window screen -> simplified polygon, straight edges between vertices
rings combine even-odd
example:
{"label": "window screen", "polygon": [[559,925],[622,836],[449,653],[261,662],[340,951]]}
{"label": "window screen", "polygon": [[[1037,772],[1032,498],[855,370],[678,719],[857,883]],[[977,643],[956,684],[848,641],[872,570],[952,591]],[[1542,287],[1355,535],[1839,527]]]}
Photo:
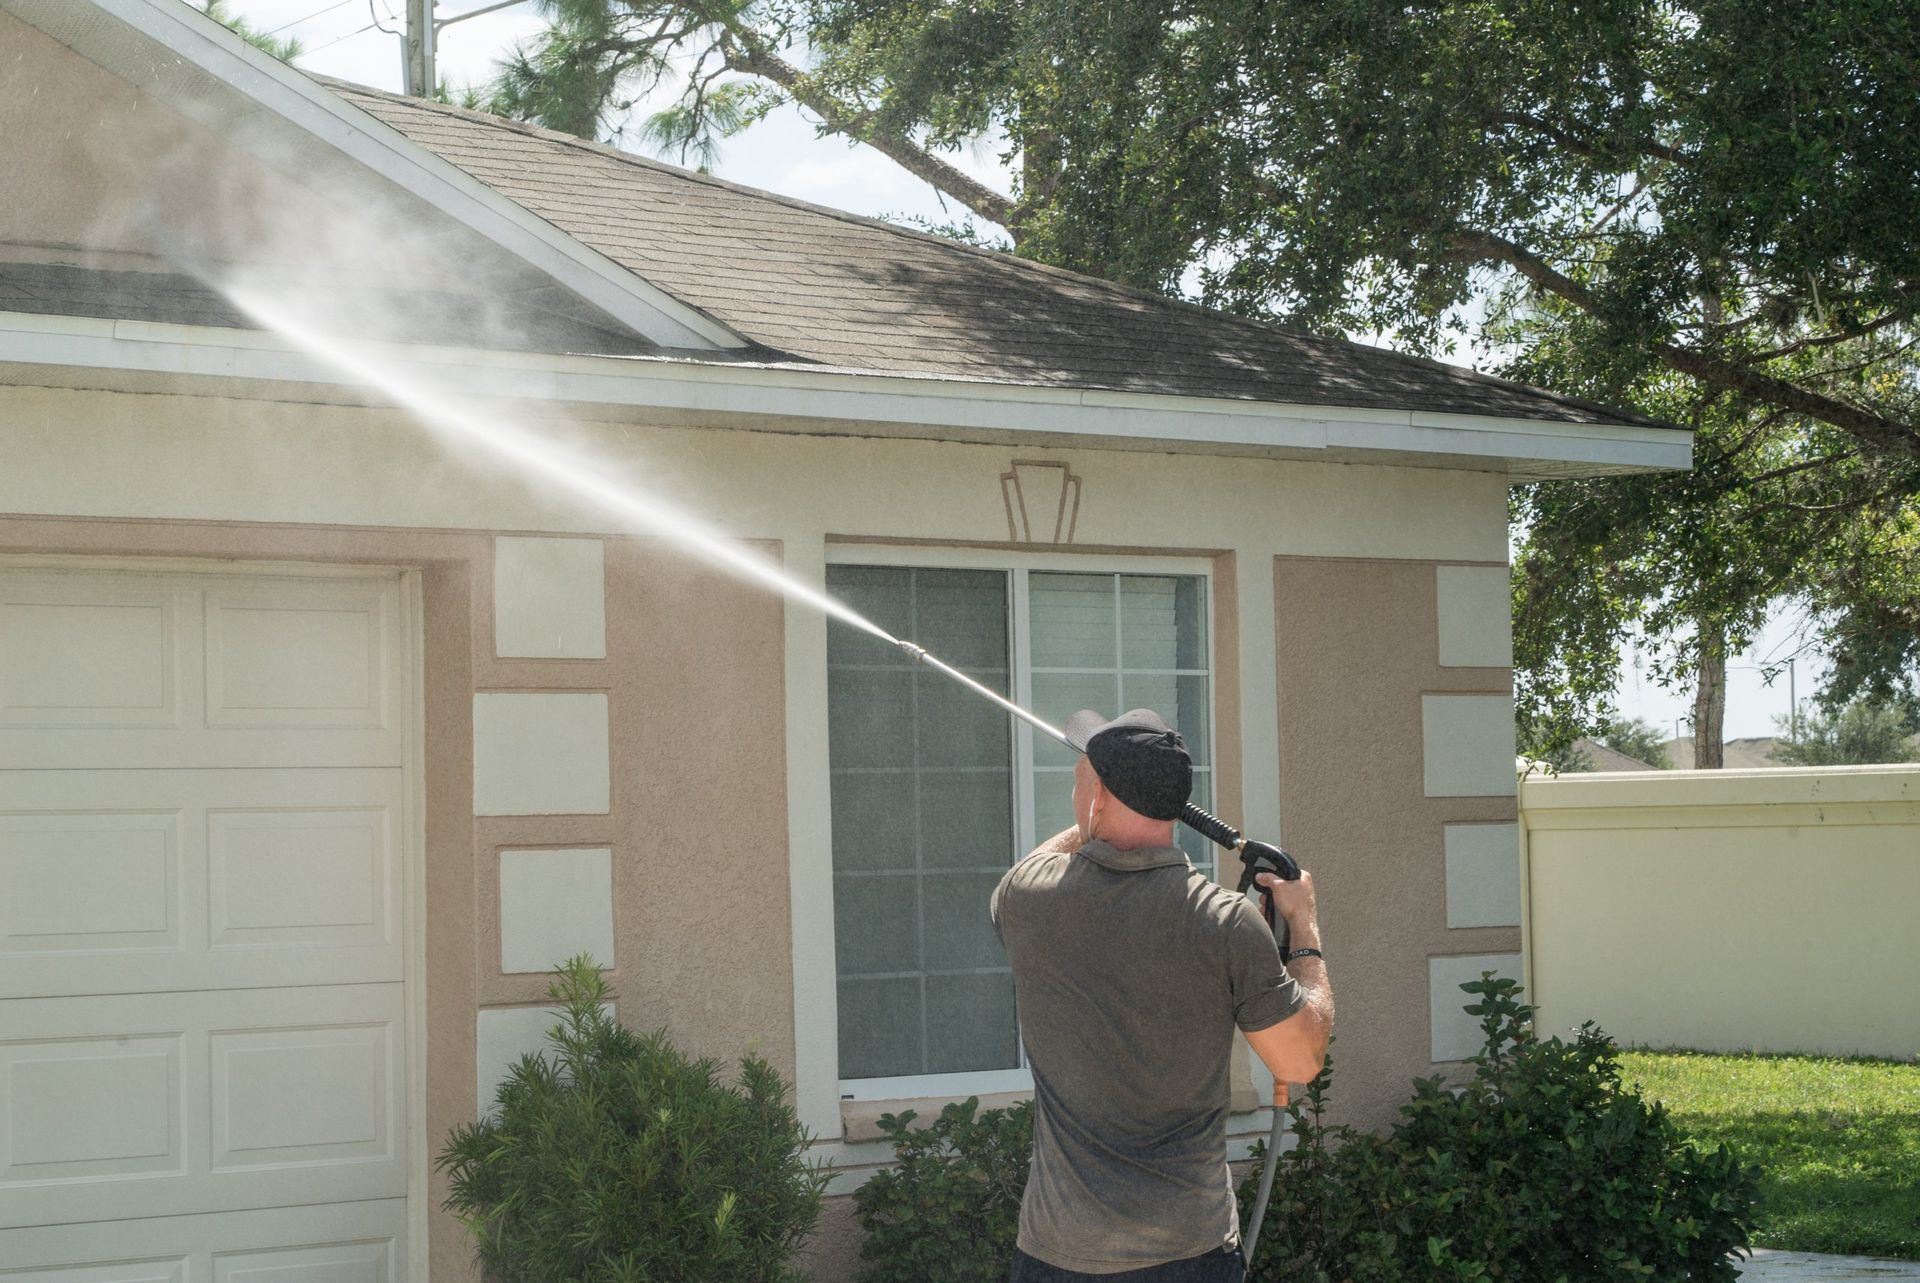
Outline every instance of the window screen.
{"label": "window screen", "polygon": [[[830,761],[841,1077],[885,1077],[1013,1068],[1019,1063],[1011,974],[988,917],[988,897],[1014,855],[1011,730],[1007,717],[992,705],[858,630],[832,623],[829,638]],[[993,571],[834,566],[828,571],[828,591],[897,636],[914,640],[998,692],[1010,690],[1008,574]]]}

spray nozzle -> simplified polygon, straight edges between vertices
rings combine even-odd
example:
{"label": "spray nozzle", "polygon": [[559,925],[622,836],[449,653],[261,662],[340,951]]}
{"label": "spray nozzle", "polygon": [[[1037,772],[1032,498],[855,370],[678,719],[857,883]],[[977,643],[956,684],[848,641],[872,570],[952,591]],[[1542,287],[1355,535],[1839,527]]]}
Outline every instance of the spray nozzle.
{"label": "spray nozzle", "polygon": [[917,662],[925,663],[929,657],[927,649],[911,641],[896,639],[895,644],[912,659]]}

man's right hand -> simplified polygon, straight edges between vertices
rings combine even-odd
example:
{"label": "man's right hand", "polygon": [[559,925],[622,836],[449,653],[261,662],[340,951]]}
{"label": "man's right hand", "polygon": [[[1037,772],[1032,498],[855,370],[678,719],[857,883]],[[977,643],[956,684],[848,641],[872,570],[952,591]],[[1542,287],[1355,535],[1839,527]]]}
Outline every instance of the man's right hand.
{"label": "man's right hand", "polygon": [[1276,917],[1287,925],[1291,946],[1319,948],[1319,930],[1312,874],[1303,870],[1299,879],[1288,881],[1270,873],[1260,873],[1255,882],[1272,895]]}

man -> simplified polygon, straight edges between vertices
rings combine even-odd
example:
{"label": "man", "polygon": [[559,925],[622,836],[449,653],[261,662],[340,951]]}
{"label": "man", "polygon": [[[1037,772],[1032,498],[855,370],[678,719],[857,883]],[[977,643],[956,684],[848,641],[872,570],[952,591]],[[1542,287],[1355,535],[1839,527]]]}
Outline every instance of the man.
{"label": "man", "polygon": [[1035,1082],[1034,1151],[1010,1283],[1240,1283],[1244,1276],[1234,1195],[1225,1156],[1229,1061],[1236,1025],[1275,1076],[1275,1104],[1285,1104],[1287,1083],[1311,1080],[1323,1063],[1333,1012],[1309,875],[1291,883],[1261,875],[1290,931],[1291,961],[1283,962],[1274,935],[1250,900],[1194,871],[1173,840],[1173,825],[1191,792],[1191,759],[1179,734],[1148,709],[1109,720],[1087,709],[1068,719],[1067,737],[1080,752],[1074,791],[1075,824],[1012,867],[992,894],[992,917],[1012,964],[1021,1030]]}

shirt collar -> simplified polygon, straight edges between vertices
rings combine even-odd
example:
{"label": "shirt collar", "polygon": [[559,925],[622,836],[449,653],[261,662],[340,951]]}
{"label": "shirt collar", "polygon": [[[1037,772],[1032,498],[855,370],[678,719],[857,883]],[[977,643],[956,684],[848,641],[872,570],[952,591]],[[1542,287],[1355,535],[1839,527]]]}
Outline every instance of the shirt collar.
{"label": "shirt collar", "polygon": [[1173,846],[1140,848],[1123,851],[1115,848],[1103,839],[1094,838],[1079,849],[1078,854],[1105,868],[1118,872],[1134,872],[1166,867],[1187,866],[1189,862],[1182,849]]}

